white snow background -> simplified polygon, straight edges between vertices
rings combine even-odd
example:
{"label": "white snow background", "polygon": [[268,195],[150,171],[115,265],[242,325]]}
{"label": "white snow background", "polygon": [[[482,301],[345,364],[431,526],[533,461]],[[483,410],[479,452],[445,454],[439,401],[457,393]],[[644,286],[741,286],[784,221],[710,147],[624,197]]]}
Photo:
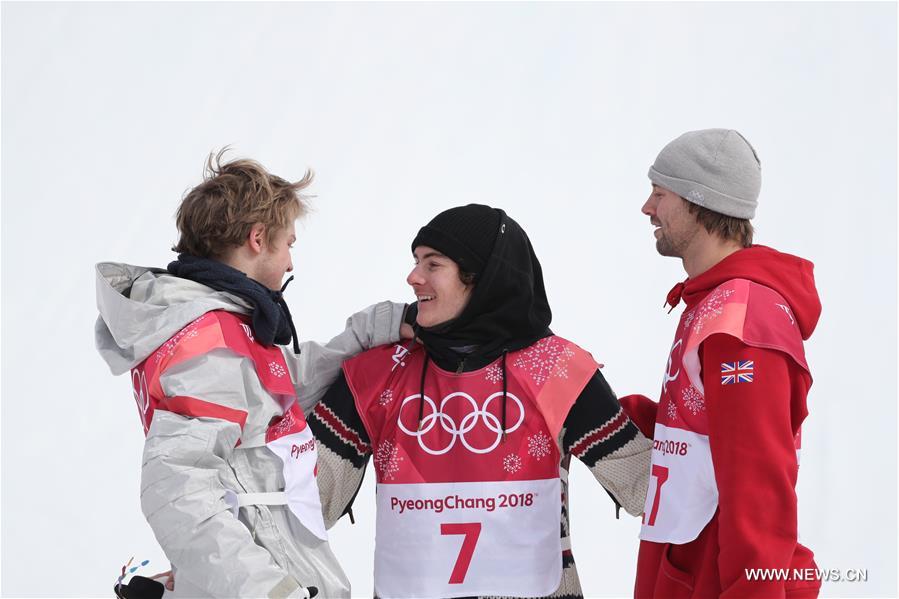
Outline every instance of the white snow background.
{"label": "white snow background", "polygon": [[[542,263],[556,331],[592,351],[616,392],[657,395],[679,310],[669,315],[661,306],[669,288],[684,277],[679,261],[657,256],[649,220],[639,210],[649,191],[646,171],[660,149],[683,131],[711,127],[737,128],[754,144],[764,165],[756,241],[813,260],[824,309],[817,332],[806,346],[813,373],[798,488],[800,534],[823,568],[867,568],[868,582],[824,584],[824,597],[896,595],[896,244],[897,168],[896,3],[877,3],[261,4],[205,3],[3,3],[2,12],[2,591],[5,596],[109,597],[118,570],[129,557],[152,560],[145,572],[168,566],[138,506],[142,435],[128,377],[112,377],[93,348],[94,263],[105,259],[162,267],[173,257],[174,213],[184,191],[199,183],[206,153],[227,144],[289,179],[315,168],[315,211],[298,230],[295,281],[286,294],[303,339],[325,340],[342,329],[346,315],[379,299],[411,300],[405,277],[412,264],[409,244],[418,228],[444,208],[475,201],[502,207],[526,229]],[[574,552],[587,596],[630,596],[636,563],[638,519],[614,516],[609,498],[583,466],[572,466],[571,500]],[[359,597],[372,596],[373,472],[369,472],[355,505],[356,526],[342,520],[330,537]]]}

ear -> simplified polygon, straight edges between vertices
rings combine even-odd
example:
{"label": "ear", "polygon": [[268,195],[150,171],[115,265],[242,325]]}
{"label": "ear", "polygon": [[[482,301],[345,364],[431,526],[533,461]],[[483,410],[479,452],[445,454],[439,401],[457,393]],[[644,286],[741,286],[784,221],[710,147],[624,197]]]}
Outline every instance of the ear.
{"label": "ear", "polygon": [[266,242],[266,229],[264,224],[260,223],[256,223],[250,229],[247,240],[248,245],[251,251],[256,254],[262,253],[265,248]]}

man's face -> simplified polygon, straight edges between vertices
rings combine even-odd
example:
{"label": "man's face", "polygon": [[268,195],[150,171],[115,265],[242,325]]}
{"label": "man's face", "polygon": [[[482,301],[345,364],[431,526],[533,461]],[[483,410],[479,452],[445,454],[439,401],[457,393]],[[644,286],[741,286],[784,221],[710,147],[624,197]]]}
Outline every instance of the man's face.
{"label": "man's face", "polygon": [[654,233],[656,240],[656,249],[661,255],[666,256],[683,258],[685,253],[696,236],[700,231],[701,226],[694,216],[689,213],[686,200],[669,190],[653,184],[651,194],[640,211],[649,216],[651,224],[656,226]]}
{"label": "man's face", "polygon": [[471,294],[472,286],[461,283],[459,266],[448,257],[427,246],[417,246],[414,251],[415,266],[407,277],[407,283],[412,287],[418,301],[418,310],[417,323],[423,327],[431,327],[442,324],[459,316],[466,305]]}
{"label": "man's face", "polygon": [[295,225],[292,221],[288,226],[277,231],[273,237],[271,244],[265,243],[258,262],[254,279],[273,290],[280,290],[286,273],[294,270],[290,251],[296,239]]}

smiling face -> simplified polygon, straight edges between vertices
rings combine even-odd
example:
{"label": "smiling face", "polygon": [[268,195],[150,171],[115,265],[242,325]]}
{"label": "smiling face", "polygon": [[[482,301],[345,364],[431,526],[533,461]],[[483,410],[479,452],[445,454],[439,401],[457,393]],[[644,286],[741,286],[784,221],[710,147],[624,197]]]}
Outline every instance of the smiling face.
{"label": "smiling face", "polygon": [[428,246],[417,246],[414,251],[415,266],[407,277],[407,283],[412,287],[418,302],[418,311],[417,322],[421,327],[429,328],[442,324],[459,316],[467,304],[474,285],[466,285],[460,278],[460,270],[456,262]]}
{"label": "smiling face", "polygon": [[654,231],[657,251],[664,256],[684,258],[691,244],[700,232],[702,227],[695,217],[689,212],[686,200],[669,190],[653,184],[651,193],[641,210],[645,214],[650,217],[650,222],[656,227]]}

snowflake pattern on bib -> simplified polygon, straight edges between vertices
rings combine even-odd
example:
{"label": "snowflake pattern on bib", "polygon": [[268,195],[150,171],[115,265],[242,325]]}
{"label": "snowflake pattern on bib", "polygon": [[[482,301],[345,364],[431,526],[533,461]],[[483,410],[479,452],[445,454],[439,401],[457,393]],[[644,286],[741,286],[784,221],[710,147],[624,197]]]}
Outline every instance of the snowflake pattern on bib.
{"label": "snowflake pattern on bib", "polygon": [[706,322],[715,319],[722,314],[724,309],[724,302],[735,292],[732,290],[723,290],[719,288],[714,291],[700,306],[696,308],[694,317],[693,334],[699,334]]}
{"label": "snowflake pattern on bib", "polygon": [[385,439],[378,447],[374,454],[373,458],[375,466],[381,474],[382,479],[392,480],[400,468],[400,462],[404,459],[398,455],[398,447],[391,441]]}
{"label": "snowflake pattern on bib", "polygon": [[677,420],[677,410],[674,402],[669,399],[666,408],[667,414],[669,421]]}
{"label": "snowflake pattern on bib", "polygon": [[692,310],[685,315],[683,325],[685,332],[691,325],[695,315],[695,310]]}
{"label": "snowflake pattern on bib", "polygon": [[393,391],[389,389],[385,390],[379,395],[378,402],[380,406],[385,406],[390,403],[393,399]]}
{"label": "snowflake pattern on bib", "polygon": [[284,435],[291,430],[295,422],[290,410],[287,410],[277,424],[272,427],[270,431],[270,434],[275,437],[279,437]]}
{"label": "snowflake pattern on bib", "polygon": [[684,405],[694,416],[705,409],[704,397],[692,384],[682,390],[682,399]]}
{"label": "snowflake pattern on bib", "polygon": [[195,337],[199,334],[197,329],[207,318],[208,312],[197,319],[184,328],[171,338],[156,352],[155,359],[155,363],[159,363],[162,359],[170,357],[173,355],[179,343],[185,339],[190,339]]}
{"label": "snowflake pattern on bib", "polygon": [[520,353],[514,362],[514,366],[527,372],[537,384],[541,385],[551,378],[568,378],[567,366],[570,359],[575,356],[575,352],[565,342],[552,337],[546,337]]}
{"label": "snowflake pattern on bib", "polygon": [[541,431],[540,431],[528,438],[528,453],[538,461],[550,454],[551,450],[551,441],[548,435]]}
{"label": "snowflake pattern on bib", "polygon": [[511,474],[517,472],[521,469],[523,464],[522,459],[518,455],[510,453],[503,460],[503,469],[507,472]]}
{"label": "snowflake pattern on bib", "polygon": [[270,362],[269,365],[270,372],[275,376],[279,378],[286,374],[285,369],[281,365],[276,362]]}
{"label": "snowflake pattern on bib", "polygon": [[502,367],[498,364],[493,364],[486,369],[486,380],[492,383],[499,383],[502,379]]}

